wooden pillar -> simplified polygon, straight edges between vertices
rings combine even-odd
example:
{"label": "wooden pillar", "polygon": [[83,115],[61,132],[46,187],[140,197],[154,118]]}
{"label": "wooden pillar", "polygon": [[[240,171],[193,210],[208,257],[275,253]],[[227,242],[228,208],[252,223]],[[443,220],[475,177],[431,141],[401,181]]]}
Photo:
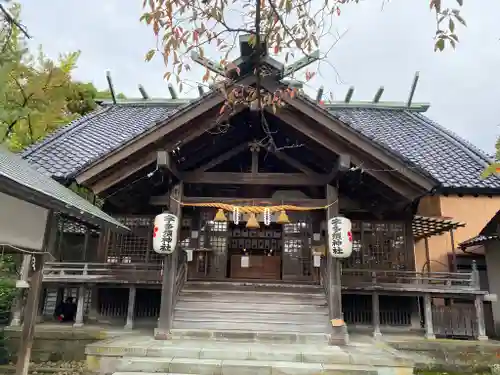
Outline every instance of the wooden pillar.
{"label": "wooden pillar", "polygon": [[488,340],[488,338],[486,334],[485,321],[484,313],[483,298],[480,294],[475,296],[474,304],[476,312],[477,330],[477,340],[484,341]]}
{"label": "wooden pillar", "polygon": [[12,318],[10,322],[10,326],[13,327],[17,327],[21,326],[22,321],[22,317],[24,294],[24,289],[20,289],[16,291],[17,295],[13,303],[12,310]]}
{"label": "wooden pillar", "polygon": [[84,242],[83,246],[82,259],[83,262],[86,262],[87,260],[89,249],[91,235],[91,231],[89,227],[87,226],[85,226]]}
{"label": "wooden pillar", "polygon": [[[339,259],[332,257],[329,250],[327,250],[327,260],[328,288],[329,292],[328,294],[329,316],[332,329],[329,342],[332,345],[344,345],[348,343],[348,333],[346,324],[343,320],[341,286],[341,264]],[[327,221],[331,218],[337,216],[339,212],[338,197],[338,191],[334,186],[328,185],[326,187],[326,193],[327,205],[330,205],[327,210]]]}
{"label": "wooden pillar", "polygon": [[[17,294],[13,303],[12,310],[12,318],[10,324],[13,327],[20,326],[22,321],[22,314],[23,310],[24,300],[25,293],[23,288],[16,290]],[[24,255],[20,271],[19,281],[24,283],[28,283],[29,279],[29,273],[31,266],[31,255]]]}
{"label": "wooden pillar", "polygon": [[134,325],[135,308],[136,292],[136,287],[137,286],[133,285],[129,287],[129,296],[128,301],[127,316],[126,323],[124,328],[127,329],[133,329]]}
{"label": "wooden pillar", "polygon": [[84,311],[84,307],[85,293],[86,290],[84,285],[80,285],[78,292],[77,309],[77,310],[73,327],[77,328],[83,326]]}
{"label": "wooden pillar", "polygon": [[[30,287],[28,291],[28,296],[24,313],[24,319],[20,345],[17,357],[16,371],[16,375],[27,375],[28,373],[30,359],[34,336],[35,327],[41,291],[43,276],[44,254],[40,253],[34,255],[34,262],[30,262],[32,269],[30,281]],[[47,220],[44,236],[44,243],[41,250],[44,252],[50,252],[54,244],[55,233],[57,220],[56,222],[53,211],[48,211]]]}
{"label": "wooden pillar", "polygon": [[436,338],[434,332],[433,326],[432,307],[432,302],[431,295],[429,294],[425,294],[423,298],[424,299],[424,303],[425,325],[425,338],[430,339],[434,339]]}
{"label": "wooden pillar", "polygon": [[95,323],[99,321],[99,290],[97,286],[95,285],[91,285],[90,302],[88,317],[88,320]]}
{"label": "wooden pillar", "polygon": [[177,216],[179,220],[179,229],[178,241],[175,249],[173,253],[165,256],[164,260],[162,286],[161,301],[159,318],[158,322],[158,326],[155,330],[154,335],[155,339],[161,340],[165,340],[169,338],[174,307],[173,304],[173,295],[175,290],[176,268],[176,262],[178,255],[180,239],[180,233],[182,220],[180,199],[183,195],[183,187],[182,182],[172,188],[169,211]]}
{"label": "wooden pillar", "polygon": [[373,317],[372,315],[373,327],[373,336],[376,340],[382,336],[380,329],[380,311],[379,300],[379,296],[378,292],[373,292],[372,295],[372,311]]}
{"label": "wooden pillar", "polygon": [[430,274],[431,270],[431,266],[430,261],[431,263],[430,256],[430,251],[429,246],[428,239],[426,236],[424,239],[425,250],[426,260],[427,269],[427,273]]}

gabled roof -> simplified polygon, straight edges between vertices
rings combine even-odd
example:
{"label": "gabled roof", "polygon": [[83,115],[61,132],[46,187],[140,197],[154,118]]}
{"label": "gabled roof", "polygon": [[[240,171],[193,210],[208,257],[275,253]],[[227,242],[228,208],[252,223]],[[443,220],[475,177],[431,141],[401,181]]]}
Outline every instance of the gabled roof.
{"label": "gabled roof", "polygon": [[91,225],[102,226],[123,231],[128,231],[128,228],[95,206],[72,191],[57,182],[48,176],[37,172],[23,159],[0,146],[0,192],[13,196],[17,198],[54,211],[73,217]]}
{"label": "gabled roof", "polygon": [[[410,108],[392,103],[385,105],[381,102],[376,104],[356,103],[343,104],[339,103],[325,106],[332,115],[381,146],[398,155],[411,165],[416,165],[436,179],[445,188],[473,190],[481,189],[500,189],[500,178],[493,176],[483,180],[480,175],[490,161],[484,153],[464,140],[435,123],[419,112],[425,110],[427,106],[418,106]],[[23,153],[24,157],[40,172],[59,178],[71,178],[81,171],[87,166],[121,145],[172,116],[182,107],[186,110],[190,107],[186,100],[130,100],[114,104],[104,103],[103,108],[71,123]]]}

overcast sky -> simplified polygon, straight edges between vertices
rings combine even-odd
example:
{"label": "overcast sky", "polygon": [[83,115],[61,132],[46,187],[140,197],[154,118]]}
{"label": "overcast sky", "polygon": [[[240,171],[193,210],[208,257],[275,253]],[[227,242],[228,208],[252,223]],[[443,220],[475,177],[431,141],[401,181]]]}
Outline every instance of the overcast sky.
{"label": "overcast sky", "polygon": [[[385,86],[385,91],[382,100],[407,101],[414,73],[420,70],[420,78],[414,101],[432,103],[427,115],[489,153],[493,152],[500,121],[500,26],[497,19],[500,12],[500,0],[484,0],[466,1],[462,13],[468,24],[468,28],[459,28],[458,33],[461,41],[456,51],[451,50],[440,53],[433,52],[434,18],[428,7],[428,0],[392,0],[381,10],[382,0],[365,0],[344,10],[338,20],[338,32],[348,30],[328,58],[338,71],[343,82],[337,83],[330,68],[325,68],[323,77],[316,77],[307,88],[310,92],[321,85],[333,93],[335,99],[343,98],[349,86],[355,86],[354,100],[371,100],[379,86]],[[116,89],[129,97],[140,97],[136,86],[141,83],[152,97],[168,97],[168,90],[163,78],[165,68],[159,58],[147,64],[143,56],[155,44],[151,29],[139,22],[142,0],[53,0],[42,2],[23,0],[22,20],[33,36],[33,45],[41,44],[48,56],[57,57],[59,53],[81,50],[82,54],[74,77],[79,80],[92,81],[98,88],[106,88],[105,71],[111,70]],[[202,74],[196,72],[191,79],[199,80]],[[184,95],[195,96],[197,92],[192,90]],[[456,0],[447,0],[451,5],[455,6]]]}

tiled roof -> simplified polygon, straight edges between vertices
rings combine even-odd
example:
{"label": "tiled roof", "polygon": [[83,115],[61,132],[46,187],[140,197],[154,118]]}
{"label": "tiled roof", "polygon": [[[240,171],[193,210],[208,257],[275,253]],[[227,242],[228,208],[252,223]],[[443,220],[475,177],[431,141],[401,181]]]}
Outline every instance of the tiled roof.
{"label": "tiled roof", "polygon": [[128,228],[115,219],[108,215],[92,204],[69,189],[65,187],[48,176],[35,172],[29,163],[4,148],[0,145],[0,191],[15,196],[20,199],[27,200],[34,204],[80,219],[85,222],[99,226],[104,226],[122,230],[128,230]]}
{"label": "tiled roof", "polygon": [[439,125],[420,113],[406,110],[391,110],[372,108],[348,108],[344,109],[332,109],[331,113],[340,120],[391,151],[400,155],[405,159],[412,162],[438,180],[444,187],[453,188],[500,188],[500,178],[493,176],[487,179],[482,179],[481,174],[490,160],[481,150]]}
{"label": "tiled roof", "polygon": [[469,247],[480,245],[490,241],[496,241],[500,239],[498,235],[479,235],[477,236],[469,239],[460,243],[459,246],[460,248],[465,249]]}
{"label": "tiled roof", "polygon": [[64,178],[70,177],[91,163],[135,137],[156,125],[158,121],[164,120],[178,110],[169,106],[155,106],[138,104],[133,106],[107,106],[72,122],[51,135],[41,142],[28,149],[22,154],[23,158],[27,159],[34,168],[40,172],[53,177]]}
{"label": "tiled roof", "polygon": [[[485,154],[467,142],[438,125],[420,113],[395,106],[388,108],[379,105],[358,107],[350,106],[342,107],[338,105],[329,109],[331,114],[393,153],[398,154],[411,165],[416,165],[438,180],[445,188],[500,189],[500,178],[492,177],[483,180],[480,176],[489,160]],[[88,165],[107,153],[156,125],[160,121],[166,119],[179,111],[166,101],[146,104],[137,101],[121,104],[111,105],[75,121],[23,153],[24,157],[39,171],[55,177],[71,177]],[[190,105],[181,104],[187,110]]]}

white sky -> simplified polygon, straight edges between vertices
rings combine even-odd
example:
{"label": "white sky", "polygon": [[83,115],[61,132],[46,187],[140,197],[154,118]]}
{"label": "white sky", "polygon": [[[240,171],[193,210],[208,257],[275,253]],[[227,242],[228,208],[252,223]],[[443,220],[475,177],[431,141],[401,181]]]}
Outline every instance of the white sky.
{"label": "white sky", "polygon": [[[385,86],[385,91],[382,100],[406,101],[415,71],[420,71],[420,81],[413,101],[432,103],[427,115],[489,153],[493,153],[500,120],[500,27],[498,21],[500,2],[495,0],[466,1],[462,13],[468,24],[468,28],[459,28],[458,33],[461,40],[456,51],[450,50],[440,53],[433,52],[434,16],[429,10],[428,0],[391,0],[381,12],[382,0],[363,0],[360,4],[346,8],[338,19],[338,31],[349,30],[328,57],[339,73],[344,83],[337,83],[330,68],[326,68],[323,77],[316,77],[307,89],[314,96],[314,89],[322,85],[338,99],[343,99],[349,86],[355,86],[354,100],[371,100],[379,86]],[[106,89],[105,70],[111,70],[116,90],[130,97],[140,97],[137,84],[142,84],[152,97],[169,97],[167,86],[163,79],[165,68],[160,58],[146,64],[144,54],[156,44],[151,29],[140,23],[142,0],[53,0],[46,2],[22,0],[22,20],[34,38],[33,46],[41,44],[49,57],[57,57],[59,53],[81,50],[82,54],[74,75],[77,80],[91,81],[99,88]],[[194,70],[191,80],[199,81],[203,73]],[[184,96],[197,96],[197,91],[193,89]],[[453,7],[455,0],[448,0]]]}

